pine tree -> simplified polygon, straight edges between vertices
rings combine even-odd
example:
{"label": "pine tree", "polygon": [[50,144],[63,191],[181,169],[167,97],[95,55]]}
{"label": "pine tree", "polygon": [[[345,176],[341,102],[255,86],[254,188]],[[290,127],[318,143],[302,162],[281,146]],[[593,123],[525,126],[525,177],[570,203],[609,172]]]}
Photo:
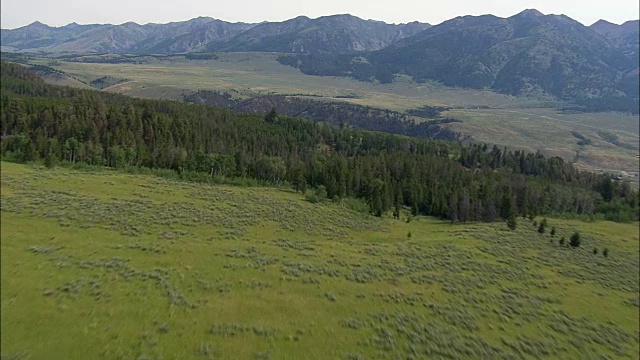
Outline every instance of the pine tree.
{"label": "pine tree", "polygon": [[575,248],[575,247],[579,247],[581,243],[581,237],[579,233],[577,232],[576,232],[571,236],[569,245]]}
{"label": "pine tree", "polygon": [[543,221],[539,223],[538,231],[540,234],[544,234],[545,230],[545,222]]}
{"label": "pine tree", "polygon": [[517,225],[516,220],[515,202],[513,198],[509,193],[505,191],[503,195],[500,212],[501,217],[505,220],[507,224],[509,229],[515,230]]}
{"label": "pine tree", "polygon": [[265,121],[268,123],[272,123],[276,122],[277,118],[278,118],[278,114],[275,107],[273,107],[265,117]]}

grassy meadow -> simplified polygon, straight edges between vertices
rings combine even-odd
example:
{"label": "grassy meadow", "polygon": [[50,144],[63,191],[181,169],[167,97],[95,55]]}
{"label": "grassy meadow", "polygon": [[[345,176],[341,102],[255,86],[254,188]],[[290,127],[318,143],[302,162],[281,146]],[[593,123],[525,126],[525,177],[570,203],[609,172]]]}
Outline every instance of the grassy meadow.
{"label": "grassy meadow", "polygon": [[[451,88],[433,83],[417,84],[401,77],[394,84],[377,84],[345,78],[303,75],[299,70],[279,64],[276,60],[278,54],[262,53],[220,53],[217,60],[186,60],[182,57],[148,58],[144,64],[79,63],[37,58],[34,63],[51,66],[71,76],[65,80],[58,77],[49,79],[52,83],[85,86],[76,79],[88,83],[106,76],[127,81],[103,89],[143,98],[182,99],[183,95],[199,90],[213,90],[226,91],[239,98],[268,94],[295,94],[299,96],[311,96],[317,100],[347,101],[363,105],[402,111],[427,105],[453,107],[443,115],[464,121],[447,125],[476,141],[535,152],[539,150],[545,154],[561,157],[591,171],[627,172],[631,181],[637,185],[638,179],[640,129],[638,116],[613,113],[584,113],[574,114],[558,113],[554,107],[559,104],[544,98],[513,97],[482,90]],[[592,141],[592,145],[579,146],[572,130],[583,134]],[[618,137],[620,143],[610,143],[598,133],[605,131]]]}
{"label": "grassy meadow", "polygon": [[[311,204],[290,190],[205,185],[111,171],[83,171],[60,168],[51,169],[3,162],[1,189],[1,358],[12,359],[389,359],[456,358],[639,359],[639,224],[548,219],[549,227],[556,227],[556,235],[540,234],[530,220],[519,218],[517,231],[508,231],[505,224],[472,223],[455,225],[432,218],[377,218],[351,211],[338,203]],[[577,230],[583,235],[580,248],[567,247],[568,238]]]}
{"label": "grassy meadow", "polygon": [[[638,178],[640,131],[640,123],[637,116],[614,113],[561,113],[552,109],[536,108],[526,109],[455,109],[447,111],[443,115],[462,120],[461,123],[448,124],[451,128],[459,132],[472,135],[473,140],[533,152],[539,151],[546,156],[559,156],[575,163],[580,167],[596,172],[626,172],[626,178],[637,184]],[[572,133],[578,132],[591,142],[587,145],[577,144],[581,140]],[[612,142],[611,134],[617,139]]]}

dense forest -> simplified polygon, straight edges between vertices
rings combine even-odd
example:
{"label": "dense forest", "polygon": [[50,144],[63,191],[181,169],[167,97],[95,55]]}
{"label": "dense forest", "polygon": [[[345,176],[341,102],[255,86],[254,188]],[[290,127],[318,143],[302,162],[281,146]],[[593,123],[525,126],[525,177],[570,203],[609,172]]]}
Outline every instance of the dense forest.
{"label": "dense forest", "polygon": [[[444,123],[457,122],[457,120],[440,116],[440,112],[445,110],[445,108],[426,106],[406,114],[394,111],[344,102],[315,100],[300,97],[279,95],[273,95],[259,96],[241,100],[232,98],[230,94],[213,91],[199,91],[184,97],[185,102],[211,105],[249,114],[264,113],[275,107],[280,114],[302,118],[317,122],[322,122],[339,127],[350,126],[360,129],[384,132],[415,137],[449,140],[456,140],[460,138],[460,134],[440,125]],[[409,115],[422,118],[419,122],[414,121]]]}
{"label": "dense forest", "polygon": [[606,176],[580,171],[558,157],[546,158],[541,155],[478,145],[464,147],[458,142],[415,138],[330,125],[277,114],[274,110],[263,116],[241,114],[212,106],[188,104],[176,101],[137,99],[115,94],[48,85],[30,71],[16,64],[2,63],[0,69],[2,79],[0,100],[1,148],[3,157],[25,162],[42,159],[48,164],[63,161],[113,167],[140,167],[172,169],[182,176],[246,177],[277,185],[289,184],[299,192],[314,191],[322,198],[341,199],[352,197],[366,200],[372,214],[379,215],[391,210],[397,218],[401,208],[407,207],[415,214],[433,215],[453,221],[492,221],[503,219],[513,226],[517,216],[557,213],[588,214],[602,213],[612,220],[638,219],[638,194],[623,182],[613,181]]}

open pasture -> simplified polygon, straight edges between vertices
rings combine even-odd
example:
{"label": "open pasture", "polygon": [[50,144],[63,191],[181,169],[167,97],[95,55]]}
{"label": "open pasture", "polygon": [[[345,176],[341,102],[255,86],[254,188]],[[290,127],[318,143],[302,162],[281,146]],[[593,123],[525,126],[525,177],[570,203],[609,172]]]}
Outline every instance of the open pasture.
{"label": "open pasture", "polygon": [[[530,220],[520,218],[514,233],[501,223],[453,225],[433,218],[376,218],[348,210],[338,203],[311,204],[294,192],[280,189],[201,185],[106,170],[90,172],[62,168],[48,169],[3,162],[1,189],[1,313],[2,359],[292,359],[370,359],[475,358],[496,359],[535,358],[562,359],[638,358],[639,333],[638,223],[626,224],[549,219],[549,227],[556,226],[556,235],[540,234]],[[578,249],[559,244],[559,238],[568,238],[578,230],[584,239]]]}

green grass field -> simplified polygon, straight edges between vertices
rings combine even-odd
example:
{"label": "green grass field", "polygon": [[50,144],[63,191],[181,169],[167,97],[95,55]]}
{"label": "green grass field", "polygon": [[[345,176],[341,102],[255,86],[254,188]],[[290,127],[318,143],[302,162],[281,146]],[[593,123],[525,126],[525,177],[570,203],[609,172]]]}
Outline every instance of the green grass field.
{"label": "green grass field", "polygon": [[[482,90],[451,88],[431,83],[419,84],[403,79],[392,84],[378,84],[337,77],[308,76],[293,68],[279,64],[276,60],[278,54],[260,53],[221,53],[218,60],[189,61],[179,57],[173,57],[140,64],[99,64],[58,61],[52,62],[48,59],[33,60],[38,64],[51,66],[87,83],[105,76],[128,80],[104,90],[146,98],[181,99],[183,95],[199,90],[214,90],[227,91],[238,98],[269,94],[303,94],[317,99],[347,101],[359,104],[402,111],[428,105],[446,106],[456,108],[443,115],[461,119],[463,123],[449,124],[455,130],[472,137],[476,141],[530,151],[539,151],[552,156],[560,156],[569,161],[576,161],[577,165],[593,171],[626,172],[625,176],[637,186],[639,161],[640,117],[613,113],[559,114],[553,107],[558,105],[549,99],[513,97]],[[623,147],[605,141],[598,135],[600,131],[612,132],[627,146]],[[590,146],[580,147],[571,131],[583,133],[595,143]],[[72,85],[76,80],[70,77],[67,82]],[[336,95],[354,97],[336,99]],[[58,83],[62,83],[60,79],[53,79]],[[478,109],[487,106],[491,109]]]}
{"label": "green grass field", "polygon": [[[511,233],[503,223],[456,225],[430,218],[415,218],[410,222],[372,217],[348,210],[338,203],[310,204],[290,190],[201,185],[106,170],[87,172],[63,168],[49,169],[3,162],[1,189],[1,355],[3,359],[311,359],[483,358],[490,359],[536,358],[561,359],[639,358],[639,247],[638,224],[549,219],[549,226],[556,226],[557,236],[541,235],[529,220],[519,219],[518,229]],[[559,246],[559,237],[568,238],[575,230],[582,233],[582,247]]]}

